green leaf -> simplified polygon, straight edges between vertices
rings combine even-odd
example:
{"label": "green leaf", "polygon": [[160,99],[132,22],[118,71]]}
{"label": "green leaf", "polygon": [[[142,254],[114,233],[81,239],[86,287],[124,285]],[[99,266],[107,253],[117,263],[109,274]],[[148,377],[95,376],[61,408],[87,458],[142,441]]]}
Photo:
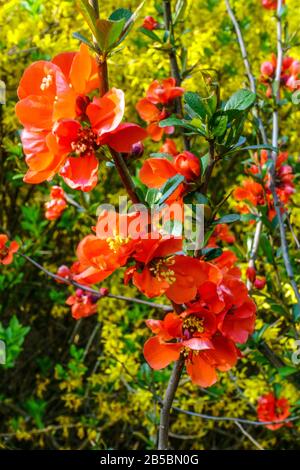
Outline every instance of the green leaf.
{"label": "green leaf", "polygon": [[255,102],[256,96],[254,93],[249,90],[245,89],[242,89],[233,94],[226,103],[224,108],[227,112],[229,110],[244,111],[250,108],[253,104]]}
{"label": "green leaf", "polygon": [[162,195],[162,193],[159,189],[153,188],[149,188],[145,196],[145,200],[150,207],[158,203],[159,200]]}
{"label": "green leaf", "polygon": [[297,372],[298,370],[297,368],[290,366],[286,366],[279,368],[278,371],[281,378],[284,378],[289,376]]}
{"label": "green leaf", "polygon": [[270,264],[274,263],[273,250],[270,242],[266,234],[262,232],[260,240],[262,248],[267,259]]}
{"label": "green leaf", "polygon": [[300,309],[299,304],[294,304],[292,305],[292,309],[293,317],[294,321],[299,321],[300,317]]}
{"label": "green leaf", "polygon": [[152,31],[148,30],[145,28],[141,27],[140,29],[139,27],[139,31],[153,40],[158,42],[161,43],[161,40],[157,34]]}
{"label": "green leaf", "polygon": [[263,144],[259,145],[252,145],[240,148],[242,149],[240,150],[257,150],[264,149],[277,152],[276,151],[278,150],[276,148],[270,145],[266,144]]}
{"label": "green leaf", "polygon": [[243,222],[255,221],[260,218],[259,217],[259,216],[252,214],[248,213],[250,214],[241,214],[240,219]]}
{"label": "green leaf", "polygon": [[178,174],[171,178],[170,178],[160,190],[162,194],[162,195],[159,201],[159,205],[162,205],[174,192],[178,187],[184,180],[184,176]]}
{"label": "green leaf", "polygon": [[204,256],[206,261],[210,261],[222,255],[223,250],[220,248],[203,248],[201,251]]}
{"label": "green leaf", "polygon": [[171,116],[171,117],[165,119],[159,122],[159,127],[164,127],[175,126],[187,128],[195,130],[197,129],[195,127],[188,124],[185,120],[174,117]]}
{"label": "green leaf", "polygon": [[240,214],[228,214],[212,222],[213,225],[222,224],[229,224],[240,220]]}
{"label": "green leaf", "polygon": [[202,156],[200,160],[201,163],[202,175],[204,175],[208,166],[209,166],[210,161],[210,157],[209,152]]}
{"label": "green leaf", "polygon": [[159,152],[152,152],[154,153],[150,153],[150,157],[155,158],[164,158],[173,159],[173,156],[167,153]]}
{"label": "green leaf", "polygon": [[101,35],[99,31],[98,30],[96,22],[97,21],[97,17],[95,12],[92,6],[90,5],[88,0],[77,0],[77,4],[79,9],[90,29],[96,40],[98,44],[101,42]]}
{"label": "green leaf", "polygon": [[177,25],[176,24],[183,16],[187,7],[187,0],[177,0],[175,7],[175,11],[173,17],[173,25]]}
{"label": "green leaf", "polygon": [[192,92],[186,92],[184,95],[184,102],[185,102],[187,106],[185,108],[190,117],[195,117],[197,116],[204,120],[208,113],[208,111],[200,96],[196,93]]}
{"label": "green leaf", "polygon": [[96,50],[95,47],[92,42],[91,42],[80,33],[79,32],[75,32],[71,35],[76,39],[77,39],[88,46],[90,48],[95,51]]}
{"label": "green leaf", "polygon": [[116,10],[109,16],[108,20],[117,21],[125,18],[126,22],[127,21],[131,18],[132,14],[133,13],[129,10],[124,8],[120,8]]}
{"label": "green leaf", "polygon": [[126,21],[125,17],[121,19],[116,21],[100,19],[96,19],[96,24],[99,35],[98,43],[100,48],[102,52],[107,52],[112,49],[113,46],[117,43],[120,36],[123,30]]}
{"label": "green leaf", "polygon": [[215,114],[211,119],[209,125],[211,132],[212,133],[214,137],[219,137],[223,136],[226,131],[228,122],[228,116],[223,114]]}

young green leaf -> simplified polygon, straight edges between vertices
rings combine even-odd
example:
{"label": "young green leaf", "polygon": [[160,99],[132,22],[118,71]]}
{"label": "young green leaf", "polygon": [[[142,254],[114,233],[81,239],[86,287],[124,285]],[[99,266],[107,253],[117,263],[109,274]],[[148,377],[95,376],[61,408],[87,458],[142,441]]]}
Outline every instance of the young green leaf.
{"label": "young green leaf", "polygon": [[256,95],[252,92],[251,91],[246,89],[242,89],[233,94],[226,103],[225,106],[224,110],[227,111],[229,110],[244,111],[248,109],[254,104],[256,97]]}

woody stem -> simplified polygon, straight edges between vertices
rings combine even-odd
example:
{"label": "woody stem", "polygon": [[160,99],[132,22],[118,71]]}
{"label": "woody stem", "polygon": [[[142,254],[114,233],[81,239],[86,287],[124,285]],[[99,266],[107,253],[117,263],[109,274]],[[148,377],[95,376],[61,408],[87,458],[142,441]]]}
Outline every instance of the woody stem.
{"label": "woody stem", "polygon": [[[168,50],[169,59],[170,63],[171,75],[176,81],[176,85],[179,86],[181,85],[182,79],[176,56],[176,51],[174,43],[175,42],[174,33],[174,28],[172,19],[171,0],[163,0],[163,11],[165,27],[168,32],[169,32],[170,46]],[[181,97],[177,97],[175,101],[177,114],[181,117],[183,117],[183,110],[182,101]],[[190,144],[189,140],[187,136],[183,135],[183,138],[185,150],[190,150]]]}
{"label": "woody stem", "polygon": [[[139,203],[139,198],[136,192],[135,186],[132,179],[130,174],[126,163],[122,155],[114,150],[110,149],[111,155],[122,182],[129,196],[134,204]],[[97,58],[98,71],[99,81],[99,93],[101,97],[109,91],[109,83],[107,62],[107,58],[105,54],[98,53]],[[89,0],[90,5],[94,8],[95,14],[98,19],[99,16],[99,6],[97,0]]]}
{"label": "woody stem", "polygon": [[173,369],[167,388],[164,399],[163,404],[160,415],[159,435],[158,442],[158,450],[167,450],[168,448],[169,423],[170,419],[170,413],[175,395],[180,379],[184,363],[184,358],[180,356],[180,359],[175,362]]}

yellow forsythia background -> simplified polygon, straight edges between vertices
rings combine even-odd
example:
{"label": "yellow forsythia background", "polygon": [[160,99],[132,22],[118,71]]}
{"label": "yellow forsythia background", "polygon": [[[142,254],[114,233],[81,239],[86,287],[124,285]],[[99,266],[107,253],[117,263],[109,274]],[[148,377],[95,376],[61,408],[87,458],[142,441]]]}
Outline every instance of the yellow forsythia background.
{"label": "yellow forsythia background", "polygon": [[[142,344],[150,336],[143,320],[157,314],[147,308],[108,299],[99,302],[99,315],[77,323],[71,317],[65,299],[71,289],[56,284],[18,258],[16,270],[11,268],[0,272],[1,296],[0,321],[6,329],[13,316],[30,329],[11,368],[0,368],[0,448],[21,449],[123,449],[155,448],[159,411],[154,395],[162,397],[170,374],[170,369],[152,372],[145,363],[142,354]],[[46,222],[43,216],[43,204],[50,192],[47,183],[35,188],[22,183],[25,166],[18,134],[19,126],[14,113],[17,85],[24,69],[34,60],[49,59],[61,51],[76,50],[79,44],[71,35],[75,30],[88,35],[74,0],[8,0],[0,3],[0,78],[6,85],[7,102],[1,109],[0,135],[3,149],[0,172],[1,192],[0,227],[21,240],[36,259],[54,272],[60,264],[69,264],[73,261],[76,245],[94,223],[97,204],[104,202],[114,202],[121,189],[117,177],[103,167],[99,187],[90,195],[76,195],[77,200],[87,211],[79,212],[72,205],[58,222]],[[202,70],[214,68],[221,86],[222,96],[226,97],[246,83],[242,62],[223,0],[189,0],[184,19],[177,28],[181,43],[188,51],[188,64],[196,68],[183,85],[190,90],[199,90]],[[258,353],[245,349],[245,356],[231,373],[220,374],[220,381],[208,391],[193,386],[184,375],[174,403],[182,408],[213,415],[256,418],[255,409],[259,396],[270,391],[264,368],[268,367]],[[122,88],[126,95],[126,119],[138,120],[134,106],[154,78],[169,76],[169,64],[165,53],[151,45],[151,40],[138,31],[144,16],[153,15],[162,21],[152,0],[146,1],[136,25],[124,43],[122,51],[113,55],[109,61],[110,85]],[[232,423],[210,421],[177,413],[172,415],[172,447],[180,449],[211,449],[215,448],[254,449],[253,443]],[[260,0],[232,1],[241,24],[254,72],[258,76],[261,62],[274,50],[274,20],[269,12],[262,9]],[[258,297],[258,330],[267,322],[270,326],[264,331],[264,339],[282,356],[293,350],[293,344],[283,333],[284,320],[279,311],[275,322],[270,303]],[[275,433],[260,427],[252,427],[248,430],[265,449],[294,448],[296,428],[284,427]],[[292,114],[287,113],[284,123],[284,134],[290,138],[289,151],[296,156],[299,149],[300,109]],[[274,372],[273,382],[281,387],[281,391],[294,405],[300,398],[292,382]],[[136,8],[139,1],[128,0],[106,1],[101,2],[101,16],[106,17],[116,8]],[[241,253],[240,266],[244,269],[247,238],[253,227],[236,227],[237,246]],[[120,273],[104,284],[114,293],[136,295],[135,289],[123,286]],[[299,24],[299,0],[288,0],[290,31],[296,30]],[[229,191],[241,173],[241,166],[234,177],[223,175],[217,181]],[[291,213],[296,229],[300,227],[299,194]],[[290,54],[300,58],[300,48],[294,48]],[[284,294],[290,299],[292,295],[287,284]]]}

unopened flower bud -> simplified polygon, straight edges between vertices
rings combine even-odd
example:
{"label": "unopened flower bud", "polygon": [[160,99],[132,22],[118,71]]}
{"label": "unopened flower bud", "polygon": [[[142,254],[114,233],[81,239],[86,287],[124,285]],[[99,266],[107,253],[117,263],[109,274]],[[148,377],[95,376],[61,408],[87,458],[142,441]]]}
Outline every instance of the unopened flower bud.
{"label": "unopened flower bud", "polygon": [[256,289],[261,290],[265,287],[266,283],[266,278],[264,277],[260,277],[262,278],[256,278],[254,282],[254,285]]}
{"label": "unopened flower bud", "polygon": [[249,281],[252,283],[255,281],[256,277],[256,271],[254,267],[248,267],[246,273],[246,275]]}
{"label": "unopened flower bud", "polygon": [[132,145],[131,151],[129,156],[133,158],[134,159],[140,158],[143,154],[144,150],[144,146],[142,142],[136,142],[136,143]]}

